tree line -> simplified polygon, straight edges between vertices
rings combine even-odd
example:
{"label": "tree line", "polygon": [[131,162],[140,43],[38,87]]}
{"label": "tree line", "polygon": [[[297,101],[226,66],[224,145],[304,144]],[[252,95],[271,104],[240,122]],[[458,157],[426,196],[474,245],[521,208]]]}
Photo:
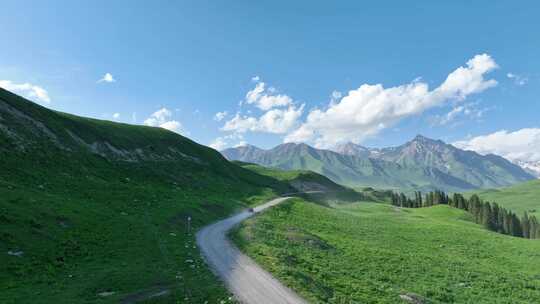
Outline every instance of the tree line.
{"label": "tree line", "polygon": [[409,197],[402,193],[393,192],[391,196],[392,205],[407,208],[414,208],[429,207],[435,205],[442,204],[467,211],[472,215],[476,223],[483,225],[486,229],[500,233],[514,236],[532,239],[540,239],[540,224],[536,217],[525,212],[521,218],[514,213],[500,206],[494,202],[484,202],[475,194],[468,199],[457,192],[451,196],[442,191],[437,191],[428,192],[423,196],[421,192],[417,191],[414,192],[414,198]]}

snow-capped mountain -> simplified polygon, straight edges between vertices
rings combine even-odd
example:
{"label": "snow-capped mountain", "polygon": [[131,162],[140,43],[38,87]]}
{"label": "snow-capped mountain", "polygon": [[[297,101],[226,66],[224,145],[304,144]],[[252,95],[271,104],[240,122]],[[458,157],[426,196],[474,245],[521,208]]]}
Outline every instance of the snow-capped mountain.
{"label": "snow-capped mountain", "polygon": [[524,169],[524,170],[540,179],[540,161],[529,161],[517,160],[513,162]]}

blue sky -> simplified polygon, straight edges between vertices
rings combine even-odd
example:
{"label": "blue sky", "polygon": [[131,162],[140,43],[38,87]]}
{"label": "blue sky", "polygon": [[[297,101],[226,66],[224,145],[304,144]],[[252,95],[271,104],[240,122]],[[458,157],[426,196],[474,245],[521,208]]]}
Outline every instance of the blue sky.
{"label": "blue sky", "polygon": [[[452,1],[378,2],[370,5],[361,2],[269,1],[258,3],[251,1],[192,1],[4,1],[0,16],[3,42],[0,53],[0,84],[53,109],[81,115],[130,123],[160,125],[182,133],[200,143],[221,148],[245,142],[267,148],[289,140],[300,140],[324,147],[351,140],[371,147],[398,145],[419,134],[452,142],[460,141],[462,146],[486,153],[493,152],[506,156],[516,152],[515,144],[500,151],[500,144],[510,138],[523,147],[540,146],[540,85],[539,3],[533,1],[520,3],[484,1]],[[434,97],[449,75],[460,67],[469,71],[460,85],[442,97]],[[417,86],[429,86],[421,96],[411,96],[407,90]],[[468,61],[483,53],[486,58],[475,68],[466,65]],[[532,150],[523,159],[540,159]],[[369,89],[379,90],[376,97],[367,96]],[[228,112],[220,121],[214,116],[219,112]],[[484,72],[485,64],[494,66]],[[516,133],[525,129],[534,133]],[[476,88],[466,88],[476,81]],[[252,90],[251,99],[245,95]]]}

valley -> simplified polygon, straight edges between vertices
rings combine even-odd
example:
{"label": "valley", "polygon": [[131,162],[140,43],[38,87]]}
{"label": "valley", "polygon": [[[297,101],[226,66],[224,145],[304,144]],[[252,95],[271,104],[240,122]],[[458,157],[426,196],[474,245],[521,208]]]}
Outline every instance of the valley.
{"label": "valley", "polygon": [[0,7],[0,27],[4,44],[0,47],[0,304],[540,304],[540,94],[539,1],[490,1],[129,1],[3,0]]}
{"label": "valley", "polygon": [[[462,302],[469,298],[478,303],[490,303],[495,299],[525,304],[540,296],[540,277],[529,265],[540,265],[538,241],[520,239],[494,233],[473,222],[470,214],[441,205],[416,209],[401,208],[389,205],[392,186],[347,188],[335,182],[322,165],[324,176],[301,166],[296,171],[238,161],[229,162],[217,152],[167,130],[89,119],[48,110],[0,88],[0,192],[0,220],[3,228],[0,241],[1,281],[0,299],[2,303],[19,303],[38,296],[42,303],[174,303],[180,298],[185,303],[217,302],[230,303],[237,301],[242,289],[221,281],[210,270],[217,265],[204,260],[195,236],[201,228],[250,208],[280,196],[292,195],[296,197],[242,222],[231,234],[235,244],[257,263],[245,269],[261,268],[272,284],[284,284],[309,302],[340,303],[346,302],[389,303],[419,299],[427,303]],[[540,205],[536,199],[537,180],[493,190],[472,190],[483,199],[497,202],[515,212],[527,211],[533,215]],[[300,164],[310,155],[320,165],[332,160],[347,165],[344,154],[316,150],[306,145],[287,145],[286,152],[298,155]],[[515,173],[516,179],[529,179],[520,170],[497,158],[487,160],[475,155],[480,160]],[[397,168],[409,168],[407,160],[385,151]],[[370,164],[381,163],[380,159],[362,159]],[[430,145],[434,144],[430,139],[416,138]]]}

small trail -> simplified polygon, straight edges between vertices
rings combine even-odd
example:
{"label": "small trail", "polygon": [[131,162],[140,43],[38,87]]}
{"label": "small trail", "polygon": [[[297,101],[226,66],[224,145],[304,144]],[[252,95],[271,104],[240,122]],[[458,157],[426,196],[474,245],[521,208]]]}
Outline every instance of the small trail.
{"label": "small trail", "polygon": [[282,284],[269,273],[263,269],[250,258],[239,251],[227,238],[227,233],[235,226],[255,214],[273,206],[280,204],[290,197],[282,197],[270,201],[264,204],[254,208],[254,212],[245,211],[236,215],[207,226],[200,230],[196,235],[197,243],[203,254],[207,262],[215,273],[224,281],[228,288],[235,296],[240,303],[247,304],[307,304],[307,302],[290,289]]}

